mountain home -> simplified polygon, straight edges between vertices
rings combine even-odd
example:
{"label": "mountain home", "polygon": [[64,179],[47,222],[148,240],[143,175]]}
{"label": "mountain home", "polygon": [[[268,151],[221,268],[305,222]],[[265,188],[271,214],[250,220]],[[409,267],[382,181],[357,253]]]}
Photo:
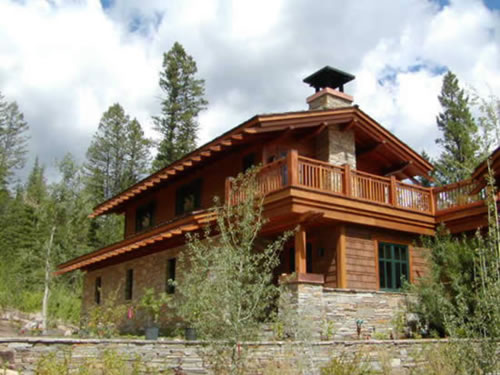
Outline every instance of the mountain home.
{"label": "mountain home", "polygon": [[[261,191],[266,194],[264,215],[269,219],[261,233],[262,237],[273,237],[288,229],[299,228],[283,252],[275,275],[296,274],[289,284],[298,297],[298,307],[320,325],[328,321],[334,321],[338,337],[355,334],[355,320],[363,320],[369,331],[388,329],[404,298],[399,291],[403,280],[414,282],[425,273],[425,250],[415,245],[420,235],[434,235],[439,223],[445,223],[453,233],[472,231],[486,224],[486,208],[483,201],[485,163],[479,166],[472,179],[436,189],[419,186],[417,177],[427,177],[434,166],[355,105],[352,97],[344,93],[344,85],[355,78],[351,75],[327,66],[303,80],[316,90],[307,100],[309,110],[304,111],[257,115],[96,207],[91,216],[118,214],[125,215],[125,238],[119,242],[69,261],[57,267],[60,274],[79,269],[85,272],[83,292],[83,310],[87,311],[118,290],[118,303],[140,300],[144,288],[154,287],[159,291],[176,292],[167,281],[178,276],[176,259],[183,248],[186,233],[195,232],[215,220],[209,210],[216,195],[236,204],[241,197],[231,193],[231,178],[253,165],[262,164],[259,181]],[[493,155],[497,172],[500,152]]]}

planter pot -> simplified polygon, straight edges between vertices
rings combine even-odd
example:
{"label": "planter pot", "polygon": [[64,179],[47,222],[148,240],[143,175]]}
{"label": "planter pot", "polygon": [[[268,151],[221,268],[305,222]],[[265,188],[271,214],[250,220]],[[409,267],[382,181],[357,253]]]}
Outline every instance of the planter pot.
{"label": "planter pot", "polygon": [[197,339],[197,336],[196,329],[191,327],[187,327],[186,329],[185,327],[185,339],[189,341],[193,341]]}
{"label": "planter pot", "polygon": [[159,329],[158,327],[150,327],[145,329],[145,336],[146,340],[156,340],[158,339]]}

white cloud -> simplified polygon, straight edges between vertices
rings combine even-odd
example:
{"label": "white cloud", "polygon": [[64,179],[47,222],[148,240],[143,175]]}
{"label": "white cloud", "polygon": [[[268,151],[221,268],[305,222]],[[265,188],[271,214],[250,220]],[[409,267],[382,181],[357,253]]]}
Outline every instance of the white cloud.
{"label": "white cloud", "polygon": [[17,99],[32,128],[31,155],[38,154],[46,165],[71,150],[81,161],[103,111],[114,102],[120,102],[129,114],[136,116],[153,136],[150,117],[159,111],[158,73],[161,67],[162,55],[178,39],[198,63],[200,76],[206,79],[209,109],[200,116],[201,127],[200,142],[205,142],[257,113],[305,109],[305,99],[312,91],[301,82],[304,76],[327,64],[355,73],[357,80],[346,88],[365,111],[418,151],[425,148],[435,153],[435,117],[439,109],[437,99],[444,67],[452,69],[463,83],[473,85],[484,94],[494,93],[500,96],[500,13],[488,10],[480,0],[455,0],[442,9],[430,1],[410,0],[403,2],[392,0],[346,2],[342,1],[314,2],[274,0],[245,1],[211,0],[200,1],[128,0],[116,1],[112,8],[103,10],[98,0],[59,1],[31,0],[24,3],[2,0],[0,4],[0,89],[8,99]]}

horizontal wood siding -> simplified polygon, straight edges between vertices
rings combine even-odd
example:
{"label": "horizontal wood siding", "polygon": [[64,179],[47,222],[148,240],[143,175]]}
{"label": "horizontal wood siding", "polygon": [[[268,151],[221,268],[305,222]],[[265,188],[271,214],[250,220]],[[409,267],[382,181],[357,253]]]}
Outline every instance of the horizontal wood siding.
{"label": "horizontal wood siding", "polygon": [[373,290],[377,289],[377,281],[374,245],[369,229],[357,227],[348,227],[346,233],[347,281],[347,287],[351,289],[356,289]]}

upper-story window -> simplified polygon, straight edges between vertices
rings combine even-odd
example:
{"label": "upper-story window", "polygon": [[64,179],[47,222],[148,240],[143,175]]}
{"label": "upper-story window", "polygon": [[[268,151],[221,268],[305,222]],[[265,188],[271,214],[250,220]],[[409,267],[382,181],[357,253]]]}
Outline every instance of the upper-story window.
{"label": "upper-story window", "polygon": [[387,290],[399,290],[403,286],[403,282],[409,280],[409,257],[408,246],[403,245],[380,242],[378,247],[379,269],[380,288]]}
{"label": "upper-story window", "polygon": [[256,165],[256,153],[252,153],[245,155],[243,158],[243,172],[247,171],[247,170]]}
{"label": "upper-story window", "polygon": [[198,179],[177,189],[176,196],[176,215],[180,215],[184,213],[190,212],[201,208],[201,179]]}
{"label": "upper-story window", "polygon": [[149,204],[139,207],[136,212],[136,232],[144,230],[153,226],[154,224],[154,220],[155,206],[154,202],[149,203]]}

